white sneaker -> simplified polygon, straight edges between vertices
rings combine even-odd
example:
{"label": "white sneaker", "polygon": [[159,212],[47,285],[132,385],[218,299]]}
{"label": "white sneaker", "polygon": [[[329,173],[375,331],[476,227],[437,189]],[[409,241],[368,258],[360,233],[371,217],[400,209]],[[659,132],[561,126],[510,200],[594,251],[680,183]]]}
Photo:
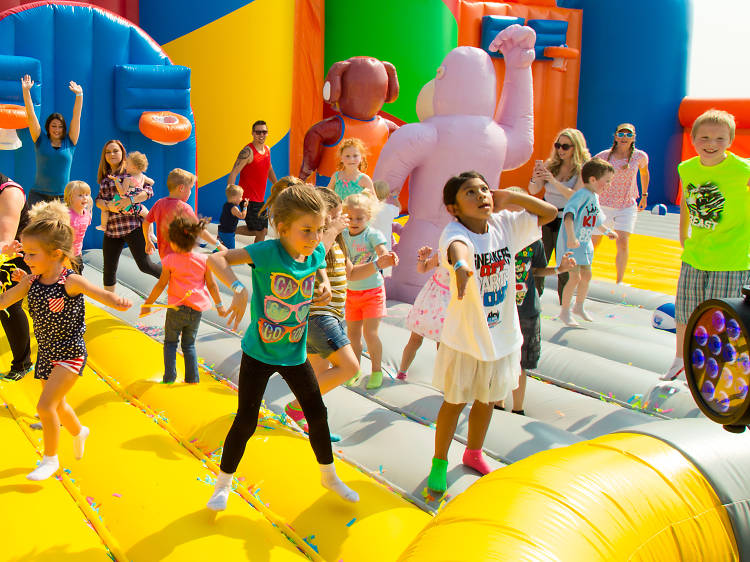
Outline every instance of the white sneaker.
{"label": "white sneaker", "polygon": [[659,377],[660,380],[667,381],[672,381],[684,374],[684,363],[682,359],[678,360],[676,359],[671,366],[668,371]]}
{"label": "white sneaker", "polygon": [[37,481],[41,481],[46,479],[53,475],[59,468],[59,463],[57,455],[49,457],[44,456],[38,467],[26,476],[28,480]]}

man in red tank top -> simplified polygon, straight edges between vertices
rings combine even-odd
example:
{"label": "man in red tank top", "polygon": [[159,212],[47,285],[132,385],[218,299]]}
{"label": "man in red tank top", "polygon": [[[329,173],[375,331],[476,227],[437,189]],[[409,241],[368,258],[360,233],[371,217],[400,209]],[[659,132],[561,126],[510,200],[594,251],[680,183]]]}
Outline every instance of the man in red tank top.
{"label": "man in red tank top", "polygon": [[271,163],[271,156],[270,149],[265,143],[268,133],[268,128],[265,121],[259,120],[252,125],[253,141],[247,145],[240,151],[228,178],[228,186],[237,183],[243,190],[243,199],[248,200],[246,219],[247,233],[240,232],[254,237],[254,243],[264,240],[267,233],[268,220],[265,212],[261,214],[260,211],[265,199],[266,183],[269,178],[273,184],[277,179]]}

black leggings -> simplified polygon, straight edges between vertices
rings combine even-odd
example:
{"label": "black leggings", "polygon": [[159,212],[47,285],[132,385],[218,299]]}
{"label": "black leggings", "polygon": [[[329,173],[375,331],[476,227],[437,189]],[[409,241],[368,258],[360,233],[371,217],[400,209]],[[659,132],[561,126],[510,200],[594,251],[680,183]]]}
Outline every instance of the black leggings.
{"label": "black leggings", "polygon": [[[551,222],[542,226],[542,241],[548,262],[551,258],[552,252],[555,249],[559,232],[561,228],[562,219],[558,217]],[[565,272],[558,275],[558,283],[557,290],[560,304],[561,302],[563,289],[569,279],[569,273]],[[536,277],[535,280],[538,292],[541,294],[544,284],[544,277]],[[560,256],[556,256],[556,260],[559,260]]]}
{"label": "black leggings", "polygon": [[333,457],[327,418],[327,413],[313,369],[307,360],[303,364],[292,366],[280,366],[263,363],[243,353],[239,374],[238,389],[238,407],[236,416],[225,440],[220,467],[223,472],[230,474],[235,472],[244,453],[247,441],[254,433],[257,426],[260,406],[269,379],[276,371],[282,376],[301,406],[309,427],[309,439],[318,463],[327,465],[333,463]]}
{"label": "black leggings", "polygon": [[104,235],[102,250],[103,252],[103,286],[114,286],[116,283],[116,274],[120,257],[126,243],[130,249],[134,259],[140,270],[154,277],[159,278],[162,270],[161,264],[154,263],[149,257],[145,250],[145,240],[141,229],[135,229],[120,239]]}
{"label": "black leggings", "polygon": [[[0,311],[0,321],[7,337],[12,355],[10,370],[22,370],[31,366],[30,341],[30,332],[28,319],[22,308],[22,300],[10,305],[5,311]],[[12,268],[6,266],[0,272],[0,282],[5,282],[9,279]],[[22,258],[16,258],[8,263],[26,271]],[[17,283],[11,283],[9,287],[15,286]]]}

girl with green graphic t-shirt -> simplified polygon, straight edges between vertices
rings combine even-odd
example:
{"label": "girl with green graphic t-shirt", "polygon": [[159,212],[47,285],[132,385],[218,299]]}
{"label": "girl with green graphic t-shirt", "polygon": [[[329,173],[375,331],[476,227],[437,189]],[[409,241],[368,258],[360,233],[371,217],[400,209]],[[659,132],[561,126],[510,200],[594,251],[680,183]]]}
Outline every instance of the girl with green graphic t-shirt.
{"label": "girl with green graphic t-shirt", "polygon": [[[242,341],[243,354],[239,373],[237,414],[224,442],[220,470],[213,494],[206,506],[218,512],[226,508],[233,475],[244,453],[246,443],[256,429],[262,398],[270,376],[277,372],[284,378],[301,406],[308,424],[310,442],[321,470],[321,484],[352,503],[358,501],[359,495],[343,483],[335,473],[326,409],[312,368],[306,356],[307,319],[311,303],[323,304],[331,298],[330,285],[326,273],[325,250],[321,242],[325,218],[325,204],[315,188],[298,182],[280,193],[273,205],[272,212],[279,239],[263,241],[243,248],[212,254],[207,264],[217,277],[234,291],[233,301],[228,310],[229,325],[236,329],[245,313],[249,292],[237,279],[231,269],[232,265],[249,264],[252,269],[251,321]],[[320,280],[318,295],[313,299],[316,277]]]}

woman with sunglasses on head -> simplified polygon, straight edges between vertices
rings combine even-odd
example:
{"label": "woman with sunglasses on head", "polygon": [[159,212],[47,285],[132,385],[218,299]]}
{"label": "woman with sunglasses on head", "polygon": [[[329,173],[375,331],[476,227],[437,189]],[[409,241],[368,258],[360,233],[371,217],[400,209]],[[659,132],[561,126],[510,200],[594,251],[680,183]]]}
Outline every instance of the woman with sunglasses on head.
{"label": "woman with sunglasses on head", "polygon": [[[559,132],[553,145],[550,157],[545,161],[538,160],[535,165],[533,175],[528,187],[529,194],[535,195],[544,189],[543,199],[557,207],[558,215],[555,220],[542,226],[542,241],[546,257],[548,261],[555,246],[562,221],[562,211],[573,193],[582,187],[583,183],[580,176],[581,167],[590,157],[583,134],[578,129],[566,128]],[[567,272],[558,275],[558,296],[561,302],[563,288],[567,282],[569,275]],[[539,291],[543,285],[544,277],[538,277],[534,280]]]}
{"label": "woman with sunglasses on head", "polygon": [[[226,509],[233,477],[243,456],[247,442],[257,427],[259,410],[269,378],[277,371],[288,385],[300,405],[308,426],[310,443],[321,471],[321,485],[348,501],[356,502],[360,497],[339,479],[335,470],[326,410],[314,372],[306,352],[308,317],[311,304],[324,305],[331,300],[331,285],[326,273],[326,251],[321,241],[325,225],[326,203],[315,187],[299,183],[288,187],[278,195],[270,211],[280,239],[262,241],[242,248],[211,254],[206,263],[219,280],[234,291],[232,303],[228,310],[228,322],[235,330],[244,315],[250,293],[233,273],[231,265],[249,264],[252,272],[251,320],[242,340],[242,355],[238,384],[238,409],[224,443],[219,473],[214,492],[207,505],[210,510],[219,511]],[[317,296],[314,291],[317,276],[320,281]]]}
{"label": "woman with sunglasses on head", "polygon": [[[617,283],[622,284],[629,255],[629,238],[634,229],[638,212],[646,208],[649,181],[648,156],[644,151],[635,148],[636,134],[634,124],[624,123],[616,128],[612,147],[595,155],[609,162],[615,167],[615,175],[609,188],[602,192],[599,197],[602,211],[617,234],[616,247],[616,265]],[[591,237],[595,250],[601,241],[602,235],[597,235]],[[636,177],[640,171],[641,188],[640,201],[636,204],[639,195]]]}

